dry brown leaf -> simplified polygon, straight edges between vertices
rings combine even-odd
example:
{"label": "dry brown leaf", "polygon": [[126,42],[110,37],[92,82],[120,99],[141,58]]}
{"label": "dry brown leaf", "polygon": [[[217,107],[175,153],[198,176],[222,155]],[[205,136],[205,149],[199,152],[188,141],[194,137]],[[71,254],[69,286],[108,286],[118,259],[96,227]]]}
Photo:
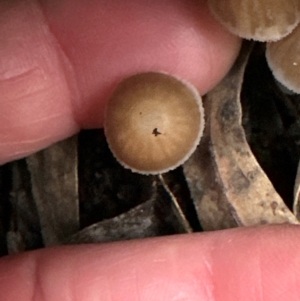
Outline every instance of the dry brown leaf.
{"label": "dry brown leaf", "polygon": [[73,137],[56,144],[31,156],[26,159],[31,176],[32,190],[33,195],[37,208],[40,220],[42,236],[45,246],[56,245],[62,243],[65,239],[78,231],[79,227],[79,212],[78,191],[77,168],[77,137]]}
{"label": "dry brown leaf", "polygon": [[83,229],[70,237],[65,243],[67,244],[99,243],[123,240],[136,239],[154,236],[157,236],[157,226],[160,222],[155,214],[154,198],[116,217],[93,224]]}
{"label": "dry brown leaf", "polygon": [[169,193],[165,191],[165,186],[157,181],[152,186],[152,192],[149,199],[128,211],[121,214],[113,218],[104,220],[93,224],[85,228],[73,235],[64,242],[67,244],[95,243],[123,240],[136,239],[158,236],[167,235],[187,232],[186,225],[182,220],[182,216],[178,216],[178,212],[174,208],[173,198],[171,201]]}
{"label": "dry brown leaf", "polygon": [[219,85],[208,94],[205,101],[205,106],[207,119],[206,126],[206,136],[193,156],[185,166],[185,172],[200,220],[205,230],[220,229],[238,226],[247,226],[271,223],[298,223],[295,217],[286,206],[259,165],[252,153],[246,140],[244,130],[241,124],[242,115],[240,101],[240,95],[244,73],[251,47],[249,43],[245,43],[240,55],[232,69]]}
{"label": "dry brown leaf", "polygon": [[215,172],[213,168],[213,159],[209,147],[209,142],[208,127],[206,127],[200,146],[189,160],[184,165],[184,171],[186,178],[194,203],[198,217],[200,221],[201,225],[204,230],[215,230],[227,228],[231,228],[237,226],[236,222],[232,215],[232,209],[229,202],[227,201],[220,184],[216,179]]}
{"label": "dry brown leaf", "polygon": [[11,176],[12,180],[9,195],[10,208],[9,215],[6,211],[6,215],[9,220],[9,224],[6,235],[7,250],[8,254],[14,254],[25,251],[39,248],[43,246],[43,242],[40,231],[40,223],[35,202],[32,197],[30,177],[25,161],[26,160],[19,160],[11,163]]}

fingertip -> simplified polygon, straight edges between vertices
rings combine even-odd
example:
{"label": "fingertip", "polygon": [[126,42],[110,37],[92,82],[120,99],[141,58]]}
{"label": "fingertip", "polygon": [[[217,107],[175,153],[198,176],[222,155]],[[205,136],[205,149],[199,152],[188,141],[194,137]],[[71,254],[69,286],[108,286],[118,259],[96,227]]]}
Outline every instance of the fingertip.
{"label": "fingertip", "polygon": [[166,0],[154,2],[132,0],[122,3],[115,1],[93,2],[93,5],[86,5],[81,1],[27,1],[15,0],[11,2],[0,2],[0,36],[4,42],[0,48],[0,164],[22,157],[46,147],[75,133],[81,128],[102,128],[105,105],[118,82],[124,78],[135,73],[147,71],[163,71],[188,80],[196,86],[202,94],[211,89],[226,73],[232,64],[239,50],[240,40],[227,32],[211,17],[205,1]]}
{"label": "fingertip", "polygon": [[73,134],[78,130],[78,126],[74,120],[71,104],[72,92],[71,94],[61,62],[62,58],[48,29],[41,11],[36,1],[19,1],[9,2],[5,1],[0,3],[0,35],[3,42],[0,49],[0,164],[25,156]]}
{"label": "fingertip", "polygon": [[81,96],[73,101],[75,118],[84,128],[102,127],[105,104],[119,81],[127,77],[140,72],[155,71],[162,71],[184,79],[193,83],[203,95],[215,86],[225,75],[233,63],[240,49],[241,40],[227,31],[214,19],[210,13],[205,0],[199,1],[166,0],[154,2],[130,0],[125,2],[97,2],[89,7],[80,1],[65,0],[62,5],[53,4],[53,1],[44,1],[44,9],[51,29],[74,68]]}
{"label": "fingertip", "polygon": [[183,300],[258,300],[267,301],[282,300],[297,301],[300,276],[300,258],[296,256],[300,243],[298,226],[279,225],[250,228],[242,228],[191,235],[185,235],[147,239],[144,240],[93,245],[69,246],[30,252],[13,257],[1,258],[0,263],[0,300],[9,300],[28,301],[34,299],[41,301],[78,299],[83,301],[98,300],[159,300],[163,299],[174,300],[179,297]]}

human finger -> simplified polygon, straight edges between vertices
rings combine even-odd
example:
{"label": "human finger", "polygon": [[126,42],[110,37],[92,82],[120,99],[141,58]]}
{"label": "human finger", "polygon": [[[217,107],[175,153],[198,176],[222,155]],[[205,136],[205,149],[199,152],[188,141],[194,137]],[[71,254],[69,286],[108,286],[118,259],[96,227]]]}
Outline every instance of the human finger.
{"label": "human finger", "polygon": [[137,72],[153,70],[166,72],[190,80],[203,94],[212,88],[226,73],[234,61],[240,46],[240,40],[227,32],[211,17],[205,0],[190,1],[172,0],[148,1],[144,0],[112,1],[90,1],[88,5],[84,1],[74,0],[46,0],[42,1],[30,0],[12,0],[0,2],[0,154],[0,164],[18,158],[23,157],[75,133],[81,128],[101,127],[103,123],[103,113],[106,101],[120,79]]}
{"label": "human finger", "polygon": [[151,301],[163,300],[216,301],[240,300],[247,301],[257,300],[266,301],[299,301],[300,259],[297,253],[300,247],[299,226],[265,226],[253,228],[242,228],[191,235],[185,235],[97,245],[68,246],[42,250],[0,259],[0,301],[8,300],[29,301],[33,300],[46,301],[58,300],[62,301],[73,300],[89,301],[94,300]]}

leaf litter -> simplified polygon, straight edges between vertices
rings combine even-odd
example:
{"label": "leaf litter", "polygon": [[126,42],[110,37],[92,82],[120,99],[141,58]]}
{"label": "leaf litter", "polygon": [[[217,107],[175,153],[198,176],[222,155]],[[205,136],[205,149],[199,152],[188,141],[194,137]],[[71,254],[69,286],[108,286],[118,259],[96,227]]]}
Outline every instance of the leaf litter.
{"label": "leaf litter", "polygon": [[[78,136],[56,144],[25,159],[16,161],[0,167],[0,195],[2,199],[0,210],[0,249],[1,255],[21,252],[46,246],[64,244],[96,243],[192,232],[215,230],[243,226],[277,223],[287,223],[298,224],[300,213],[299,197],[300,177],[297,167],[300,155],[300,96],[284,94],[278,87],[266,67],[256,67],[264,65],[264,46],[245,42],[236,63],[226,77],[210,92],[204,97],[206,124],[203,138],[195,153],[184,166],[161,176],[147,176],[134,174],[120,166],[110,153],[102,130],[84,130]],[[267,109],[258,107],[266,101]]]}

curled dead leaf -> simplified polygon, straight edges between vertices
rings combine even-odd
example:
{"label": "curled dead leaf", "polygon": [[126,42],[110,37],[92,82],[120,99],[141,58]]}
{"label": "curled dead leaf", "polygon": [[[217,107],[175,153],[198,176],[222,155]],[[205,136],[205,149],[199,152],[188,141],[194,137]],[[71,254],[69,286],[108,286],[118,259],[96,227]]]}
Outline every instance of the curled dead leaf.
{"label": "curled dead leaf", "polygon": [[297,219],[285,204],[260,166],[252,153],[246,139],[244,130],[241,124],[242,114],[240,100],[240,95],[245,69],[251,49],[251,44],[247,42],[244,45],[239,57],[231,70],[218,86],[208,93],[205,100],[205,106],[207,119],[205,137],[193,156],[184,166],[186,176],[195,204],[199,218],[205,230],[229,228],[235,226],[248,226],[273,223],[289,223],[298,224]]}
{"label": "curled dead leaf", "polygon": [[78,196],[77,163],[77,137],[75,136],[57,143],[48,148],[30,156],[26,160],[31,177],[32,191],[33,197],[36,204],[41,226],[41,230],[45,246],[56,245],[62,243],[65,239],[79,230],[79,200]]}

